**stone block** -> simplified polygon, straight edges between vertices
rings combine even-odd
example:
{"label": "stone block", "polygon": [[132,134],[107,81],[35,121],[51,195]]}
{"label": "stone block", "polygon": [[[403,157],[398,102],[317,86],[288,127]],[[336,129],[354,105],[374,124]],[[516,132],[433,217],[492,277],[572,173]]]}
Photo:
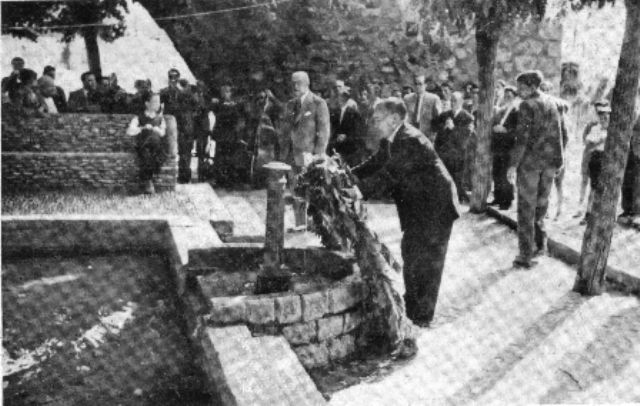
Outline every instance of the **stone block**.
{"label": "stone block", "polygon": [[300,295],[288,295],[275,298],[275,316],[277,322],[283,324],[296,323],[302,321],[302,307]]}
{"label": "stone block", "polygon": [[347,333],[354,330],[359,327],[363,319],[362,313],[359,309],[358,311],[349,312],[344,314],[344,323],[343,332]]}
{"label": "stone block", "polygon": [[327,348],[329,353],[329,357],[331,361],[337,361],[342,359],[355,352],[356,348],[355,341],[355,337],[350,334],[345,334],[345,335],[327,340]]}
{"label": "stone block", "polygon": [[273,297],[250,297],[245,300],[247,311],[247,321],[253,324],[267,324],[275,322],[275,305]]}
{"label": "stone block", "polygon": [[320,343],[318,344],[313,344],[293,347],[293,350],[304,367],[308,369],[324,366],[329,363],[329,354],[328,349],[325,343]]}
{"label": "stone block", "polygon": [[209,301],[211,308],[209,314],[209,322],[213,324],[222,324],[243,323],[248,319],[248,315],[245,296],[235,296],[233,297],[218,297],[210,298]]}
{"label": "stone block", "polygon": [[311,321],[304,323],[299,323],[288,326],[285,326],[282,330],[283,335],[291,345],[308,344],[317,339],[317,321]]}
{"label": "stone block", "polygon": [[343,283],[333,287],[328,292],[328,311],[332,314],[340,313],[353,307],[361,301],[364,296],[364,283],[359,280]]}
{"label": "stone block", "polygon": [[324,316],[328,311],[328,303],[327,296],[326,292],[314,292],[301,295],[302,311],[304,321],[309,321],[318,319]]}
{"label": "stone block", "polygon": [[337,315],[335,316],[331,316],[324,318],[318,320],[318,340],[323,341],[329,338],[338,336],[343,333],[344,319],[344,315]]}

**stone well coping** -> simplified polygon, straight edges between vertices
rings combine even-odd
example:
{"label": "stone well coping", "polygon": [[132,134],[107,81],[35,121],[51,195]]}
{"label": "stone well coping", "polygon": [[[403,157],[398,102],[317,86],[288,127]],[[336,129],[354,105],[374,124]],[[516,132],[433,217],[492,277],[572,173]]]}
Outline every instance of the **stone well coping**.
{"label": "stone well coping", "polygon": [[[185,266],[189,275],[196,276],[219,271],[225,271],[232,272],[238,269],[237,263],[247,266],[257,265],[263,263],[264,249],[259,245],[253,245],[245,244],[239,245],[235,244],[213,249],[194,249],[189,251],[189,263]],[[282,261],[293,270],[297,267],[301,267],[309,272],[316,272],[335,280],[341,279],[352,273],[356,258],[351,254],[334,251],[329,251],[322,247],[312,247],[310,248],[285,248],[282,253]]]}
{"label": "stone well coping", "polygon": [[340,281],[336,281],[322,290],[303,293],[286,292],[262,295],[249,295],[206,297],[207,282],[203,276],[197,276],[199,293],[205,297],[208,308],[208,322],[212,325],[224,325],[248,323],[254,325],[285,325],[294,323],[309,322],[321,319],[327,315],[337,315],[358,306],[368,294],[366,283],[355,274]]}

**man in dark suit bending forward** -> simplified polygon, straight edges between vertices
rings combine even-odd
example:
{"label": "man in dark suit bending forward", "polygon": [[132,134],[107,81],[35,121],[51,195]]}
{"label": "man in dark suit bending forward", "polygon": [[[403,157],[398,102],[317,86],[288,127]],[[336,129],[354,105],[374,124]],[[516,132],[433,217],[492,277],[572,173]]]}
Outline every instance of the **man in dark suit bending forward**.
{"label": "man in dark suit bending forward", "polygon": [[358,185],[365,198],[391,194],[395,201],[403,234],[401,246],[404,263],[405,300],[408,317],[418,326],[427,327],[433,319],[449,240],[453,223],[460,215],[456,186],[428,138],[416,128],[405,122],[407,108],[400,98],[388,98],[376,103],[372,118],[376,136],[381,139],[379,150],[367,161],[353,169],[354,175],[360,180]]}

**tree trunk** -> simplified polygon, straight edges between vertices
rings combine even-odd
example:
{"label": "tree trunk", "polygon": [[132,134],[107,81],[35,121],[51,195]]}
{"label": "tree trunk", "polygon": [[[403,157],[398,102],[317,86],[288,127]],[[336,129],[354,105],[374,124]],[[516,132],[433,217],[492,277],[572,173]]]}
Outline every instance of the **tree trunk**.
{"label": "tree trunk", "polygon": [[498,44],[500,38],[501,24],[491,11],[486,17],[478,16],[477,26],[475,35],[477,48],[476,55],[479,68],[479,105],[477,111],[477,126],[476,130],[477,138],[476,148],[473,158],[473,163],[471,177],[472,190],[471,203],[471,212],[478,213],[485,211],[487,198],[491,187],[491,153],[490,149],[492,129],[491,124],[494,111],[495,73]]}
{"label": "tree trunk", "polygon": [[640,0],[626,0],[627,15],[625,32],[612,99],[612,113],[606,142],[603,169],[599,177],[602,187],[596,191],[592,212],[593,216],[588,222],[583,241],[578,273],[573,290],[586,295],[597,295],[603,293],[606,267],[615,221],[616,211],[621,189],[621,184],[628,156],[632,127],[635,116],[635,107],[640,75]]}
{"label": "tree trunk", "polygon": [[95,74],[96,80],[100,80],[102,73],[101,69],[100,52],[97,37],[98,39],[98,27],[86,27],[82,29],[82,35],[84,39],[87,52],[88,61],[89,65],[89,70]]}

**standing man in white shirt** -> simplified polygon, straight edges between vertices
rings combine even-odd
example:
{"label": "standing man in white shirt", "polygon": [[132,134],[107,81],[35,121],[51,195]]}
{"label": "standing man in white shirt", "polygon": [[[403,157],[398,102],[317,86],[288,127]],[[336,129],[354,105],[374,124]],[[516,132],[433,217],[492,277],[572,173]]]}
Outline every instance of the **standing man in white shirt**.
{"label": "standing man in white shirt", "polygon": [[436,95],[426,90],[426,78],[423,74],[415,77],[414,83],[416,92],[405,96],[404,101],[407,107],[408,112],[407,117],[407,122],[421,131],[433,143],[435,139],[435,133],[432,127],[432,121],[439,116],[442,110],[440,98]]}

